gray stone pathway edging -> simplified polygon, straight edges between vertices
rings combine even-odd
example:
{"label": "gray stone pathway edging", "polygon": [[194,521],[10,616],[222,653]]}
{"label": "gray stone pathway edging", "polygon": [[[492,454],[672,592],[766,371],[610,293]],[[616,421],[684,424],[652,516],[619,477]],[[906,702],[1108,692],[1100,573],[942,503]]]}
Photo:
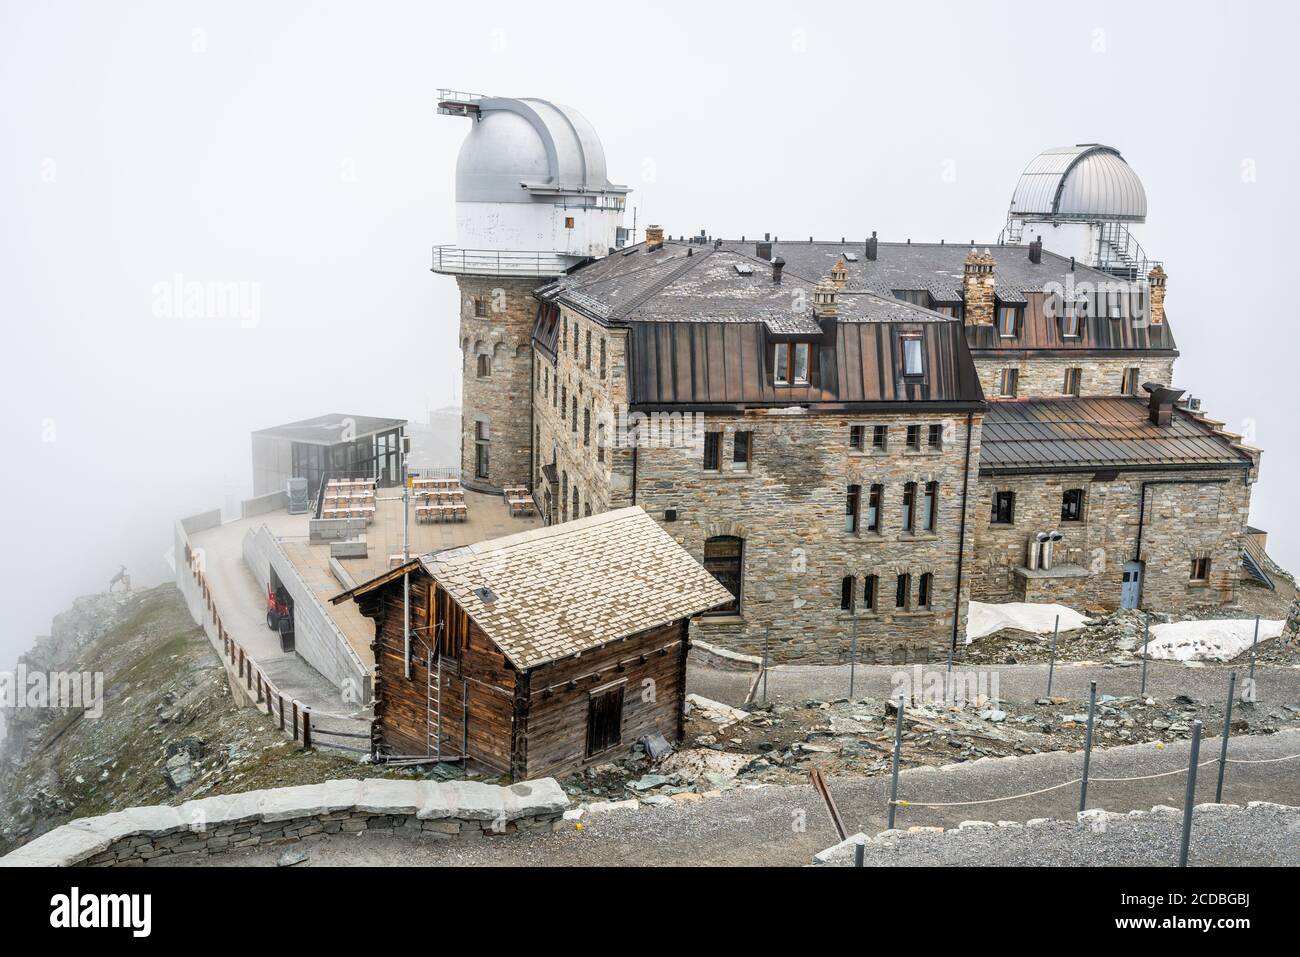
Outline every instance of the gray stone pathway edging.
{"label": "gray stone pathway edging", "polygon": [[351,832],[399,827],[438,840],[468,840],[523,831],[551,831],[569,805],[568,797],[552,777],[505,786],[468,781],[433,782],[420,780],[342,779],[318,784],[209,797],[173,806],[134,807],[116,813],[80,819],[54,829],[0,859],[0,866],[137,865],[168,854],[213,854],[230,849],[269,843],[288,843],[313,834]]}
{"label": "gray stone pathway edging", "polygon": [[[1183,811],[1179,808],[1157,805],[1148,810],[1136,810],[1124,814],[1092,809],[1077,813],[1075,822],[1046,818],[1035,818],[1025,822],[968,820],[954,828],[920,827],[882,831],[873,838],[859,832],[813,856],[812,865],[817,866],[853,866],[856,846],[860,839],[868,850],[869,859],[871,849],[896,849],[911,841],[941,841],[966,831],[981,829],[997,830],[1072,827],[1077,826],[1079,833],[1104,833],[1112,823],[1140,820],[1151,817],[1175,818],[1181,820]],[[1207,803],[1196,805],[1194,811],[1196,815],[1241,813],[1243,809],[1240,805]],[[1258,809],[1298,812],[1300,808],[1268,802],[1254,801],[1247,804],[1245,810],[1250,811]]]}

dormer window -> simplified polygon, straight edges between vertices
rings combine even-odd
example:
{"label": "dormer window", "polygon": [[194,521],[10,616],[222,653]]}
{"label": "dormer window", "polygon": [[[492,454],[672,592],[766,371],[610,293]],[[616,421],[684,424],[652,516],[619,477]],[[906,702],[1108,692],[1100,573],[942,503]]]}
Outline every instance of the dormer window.
{"label": "dormer window", "polygon": [[924,375],[921,340],[919,336],[906,336],[901,339],[903,366],[903,375],[908,376],[920,376]]}
{"label": "dormer window", "polygon": [[997,314],[999,335],[1003,338],[1014,338],[1018,335],[1020,310],[1017,306],[1009,305],[999,305]]}
{"label": "dormer window", "polygon": [[1080,334],[1080,317],[1086,307],[1083,301],[1063,303],[1063,309],[1061,319],[1061,328],[1062,336],[1066,338],[1078,338]]}
{"label": "dormer window", "polygon": [[947,304],[939,304],[935,306],[935,310],[941,314],[953,319],[961,319],[963,314],[962,309],[962,304],[958,303],[949,303]]}
{"label": "dormer window", "polygon": [[810,352],[811,348],[809,343],[778,343],[775,348],[775,383],[782,385],[807,385],[809,381]]}

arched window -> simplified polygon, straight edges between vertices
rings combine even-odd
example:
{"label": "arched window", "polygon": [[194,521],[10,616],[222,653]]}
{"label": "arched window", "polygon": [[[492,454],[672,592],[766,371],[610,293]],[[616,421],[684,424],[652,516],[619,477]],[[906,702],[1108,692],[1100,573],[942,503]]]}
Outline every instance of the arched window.
{"label": "arched window", "polygon": [[704,547],[704,567],[734,596],[732,601],[709,612],[713,615],[735,615],[740,613],[742,597],[744,539],[733,536],[716,536],[705,540]]}

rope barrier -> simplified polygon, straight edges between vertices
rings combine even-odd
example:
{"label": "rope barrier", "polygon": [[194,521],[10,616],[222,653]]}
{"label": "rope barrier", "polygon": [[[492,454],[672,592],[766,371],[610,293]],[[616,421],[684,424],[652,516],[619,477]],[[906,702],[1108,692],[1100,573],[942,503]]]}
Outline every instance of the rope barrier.
{"label": "rope barrier", "polygon": [[[933,808],[971,806],[993,804],[1030,797],[1056,790],[1082,782],[1082,776],[1070,780],[1033,791],[1004,797],[960,802],[920,802],[901,799],[889,803],[902,807],[907,806]],[[1187,773],[1189,768],[1180,768],[1174,770],[1152,774],[1127,777],[1089,777],[1089,783],[1115,783],[1155,779]],[[1265,764],[1294,760],[1300,757],[1299,753],[1280,757],[1265,759],[1227,759],[1228,764]],[[1198,763],[1197,768],[1219,763],[1219,758],[1215,757]]]}

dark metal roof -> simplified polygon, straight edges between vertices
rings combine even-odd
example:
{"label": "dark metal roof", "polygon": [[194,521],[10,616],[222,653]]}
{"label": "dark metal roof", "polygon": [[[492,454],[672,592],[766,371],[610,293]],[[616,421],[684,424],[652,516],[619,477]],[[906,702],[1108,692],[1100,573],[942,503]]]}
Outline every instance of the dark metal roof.
{"label": "dark metal roof", "polygon": [[1186,413],[1176,410],[1169,426],[1157,426],[1149,420],[1147,401],[1135,398],[1035,399],[991,402],[982,429],[980,472],[1145,468],[1226,467],[1250,468],[1251,457]]}
{"label": "dark metal roof", "polygon": [[[762,323],[729,323],[635,322],[630,334],[631,402],[635,406],[768,405],[859,403],[940,403],[958,405],[982,403],[984,397],[958,321],[941,320],[916,322],[840,322],[826,325],[829,333],[818,336],[812,351],[809,385],[778,386],[772,382],[773,346]],[[901,338],[909,334],[922,338],[924,376],[903,377]]]}
{"label": "dark metal roof", "polygon": [[331,413],[278,426],[257,430],[253,434],[311,444],[330,446],[350,441],[373,434],[403,427],[407,424],[407,420],[401,419]]}

